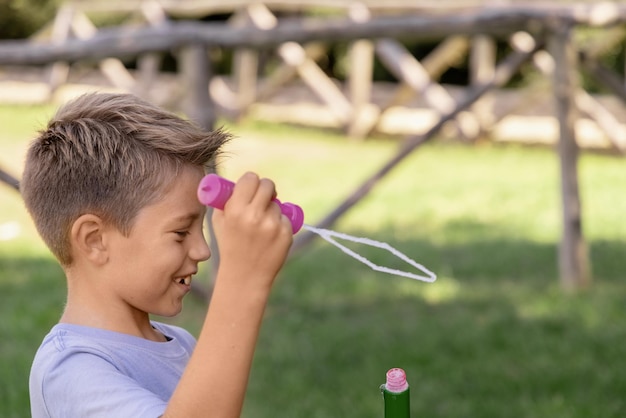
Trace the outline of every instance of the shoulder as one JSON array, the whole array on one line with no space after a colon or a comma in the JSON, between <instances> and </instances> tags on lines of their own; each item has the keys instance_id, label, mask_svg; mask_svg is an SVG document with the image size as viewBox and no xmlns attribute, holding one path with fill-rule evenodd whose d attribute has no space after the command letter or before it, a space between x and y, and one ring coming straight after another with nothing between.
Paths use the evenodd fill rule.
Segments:
<instances>
[{"instance_id":1,"label":"shoulder","mask_svg":"<svg viewBox=\"0 0 626 418\"><path fill-rule=\"evenodd\" d=\"M68 362L75 370L79 362L92 362L102 365L109 363L119 370L123 370L128 367L133 368L137 358L155 357L171 358L186 357L190 355L195 345L195 338L185 329L175 326L153 321L152 325L171 340L168 344L156 343L142 338L96 328L66 324L57 324L44 339L36 354L32 367L31 374L35 373L39 370L49 370L69 367Z\"/></svg>"},{"instance_id":2,"label":"shoulder","mask_svg":"<svg viewBox=\"0 0 626 418\"><path fill-rule=\"evenodd\" d=\"M150 360L164 352L164 360L185 358L185 350L177 345L154 343L138 338L98 329L62 324L54 327L44 339L32 364L29 383L32 417L65 416L130 416L139 417L160 415L184 365L184 361L169 375L160 372L163 368L155 368ZM160 351L152 348L161 346L166 349ZM169 385L161 389L164 381ZM155 387L149 387L154 381Z\"/></svg>"},{"instance_id":3,"label":"shoulder","mask_svg":"<svg viewBox=\"0 0 626 418\"><path fill-rule=\"evenodd\" d=\"M31 367L30 376L30 384L31 394L40 392L42 387L48 382L53 381L59 376L67 376L72 373L82 375L86 372L93 372L97 369L114 369L111 346L106 344L101 335L101 330L85 327L73 326L65 324L56 324L43 340L37 351Z\"/></svg>"},{"instance_id":4,"label":"shoulder","mask_svg":"<svg viewBox=\"0 0 626 418\"><path fill-rule=\"evenodd\" d=\"M31 373L40 369L46 369L52 367L57 363L62 363L66 357L74 353L78 352L95 354L99 357L107 357L107 352L106 345L101 342L101 339L94 337L100 334L99 330L85 327L69 326L65 324L56 324L43 340L35 356Z\"/></svg>"}]
</instances>

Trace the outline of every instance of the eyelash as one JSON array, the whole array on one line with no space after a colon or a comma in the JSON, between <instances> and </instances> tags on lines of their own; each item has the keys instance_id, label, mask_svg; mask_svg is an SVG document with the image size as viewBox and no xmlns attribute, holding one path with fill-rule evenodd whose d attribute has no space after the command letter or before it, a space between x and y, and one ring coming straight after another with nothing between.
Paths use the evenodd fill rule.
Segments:
<instances>
[{"instance_id":1,"label":"eyelash","mask_svg":"<svg viewBox=\"0 0 626 418\"><path fill-rule=\"evenodd\" d=\"M184 238L190 234L190 232L186 230L182 230L184 231L175 231L175 232L180 238Z\"/></svg>"}]
</instances>

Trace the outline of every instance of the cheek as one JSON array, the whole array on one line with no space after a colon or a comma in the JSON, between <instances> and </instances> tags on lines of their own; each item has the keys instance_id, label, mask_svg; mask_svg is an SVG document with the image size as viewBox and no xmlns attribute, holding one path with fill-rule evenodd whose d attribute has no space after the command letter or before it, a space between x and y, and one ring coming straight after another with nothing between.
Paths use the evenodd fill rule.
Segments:
<instances>
[{"instance_id":1,"label":"cheek","mask_svg":"<svg viewBox=\"0 0 626 418\"><path fill-rule=\"evenodd\" d=\"M122 243L111 252L111 258L112 264L116 266L120 273L124 275L128 273L135 275L144 271L148 272L155 263L159 264L162 258L163 251L147 239L142 241L138 240L128 240Z\"/></svg>"},{"instance_id":2,"label":"cheek","mask_svg":"<svg viewBox=\"0 0 626 418\"><path fill-rule=\"evenodd\" d=\"M112 250L112 255L119 264L124 266L127 268L132 265L141 262L145 258L147 254L147 250L141 242L128 240L120 244L113 252Z\"/></svg>"},{"instance_id":3,"label":"cheek","mask_svg":"<svg viewBox=\"0 0 626 418\"><path fill-rule=\"evenodd\" d=\"M176 241L173 237L144 235L143 238L135 237L122 239L115 243L111 250L111 260L112 264L116 269L119 275L128 277L132 275L133 280L140 280L143 276L166 275L174 274L180 267L184 259L185 251L184 245Z\"/></svg>"},{"instance_id":4,"label":"cheek","mask_svg":"<svg viewBox=\"0 0 626 418\"><path fill-rule=\"evenodd\" d=\"M149 247L143 248L135 251L136 259L130 261L135 264L134 268L140 271L150 272L151 274L166 275L172 275L180 269L184 261L184 246L174 240L166 240L159 243L154 243Z\"/></svg>"}]
</instances>

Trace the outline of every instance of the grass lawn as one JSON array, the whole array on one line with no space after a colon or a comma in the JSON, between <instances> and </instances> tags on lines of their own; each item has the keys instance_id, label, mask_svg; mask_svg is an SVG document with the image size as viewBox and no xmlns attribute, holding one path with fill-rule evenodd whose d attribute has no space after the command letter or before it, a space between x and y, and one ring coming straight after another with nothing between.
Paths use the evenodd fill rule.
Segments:
<instances>
[{"instance_id":1,"label":"grass lawn","mask_svg":"<svg viewBox=\"0 0 626 418\"><path fill-rule=\"evenodd\" d=\"M626 159L584 154L579 164L584 231L590 250L594 280L590 290L565 295L558 286L557 250L560 234L559 166L556 154L549 149L486 145L470 146L432 142L422 147L388 175L368 196L333 227L338 231L388 242L439 275L434 285L374 272L319 239L290 259L275 286L259 341L243 417L382 418L382 397L378 389L388 368L404 367L411 385L412 417L548 417L553 418L623 417L626 412L626 234L624 186L626 182ZM308 223L315 224L392 154L398 145L392 141L354 142L333 134L257 123L229 127L239 137L231 144L219 170L232 179L249 169L276 180L280 199L302 205ZM63 274L39 241L16 192L0 184L0 289L2 293L0 362L0 417L29 417L27 382L30 362L41 339L61 314L64 296ZM0 107L0 166L19 175L26 142L54 110L46 107L20 108ZM198 332L207 306L191 295L181 316L167 320ZM378 263L404 268L386 253L361 247L361 251ZM204 266L203 279L208 285L208 266Z\"/></svg>"}]
</instances>

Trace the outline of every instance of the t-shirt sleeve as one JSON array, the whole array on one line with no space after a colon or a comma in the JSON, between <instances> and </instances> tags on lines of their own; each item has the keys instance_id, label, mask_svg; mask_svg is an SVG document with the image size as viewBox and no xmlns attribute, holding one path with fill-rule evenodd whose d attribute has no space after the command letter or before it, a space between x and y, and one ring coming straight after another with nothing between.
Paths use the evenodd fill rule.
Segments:
<instances>
[{"instance_id":1,"label":"t-shirt sleeve","mask_svg":"<svg viewBox=\"0 0 626 418\"><path fill-rule=\"evenodd\" d=\"M123 374L103 356L99 356L94 353L78 353L74 352L57 363L55 367L49 370L43 380L41 389L43 401L50 417L58 418L83 417L97 418L102 417L131 418L156 418L164 414L167 402L148 390L142 387L131 378Z\"/></svg>"}]
</instances>

